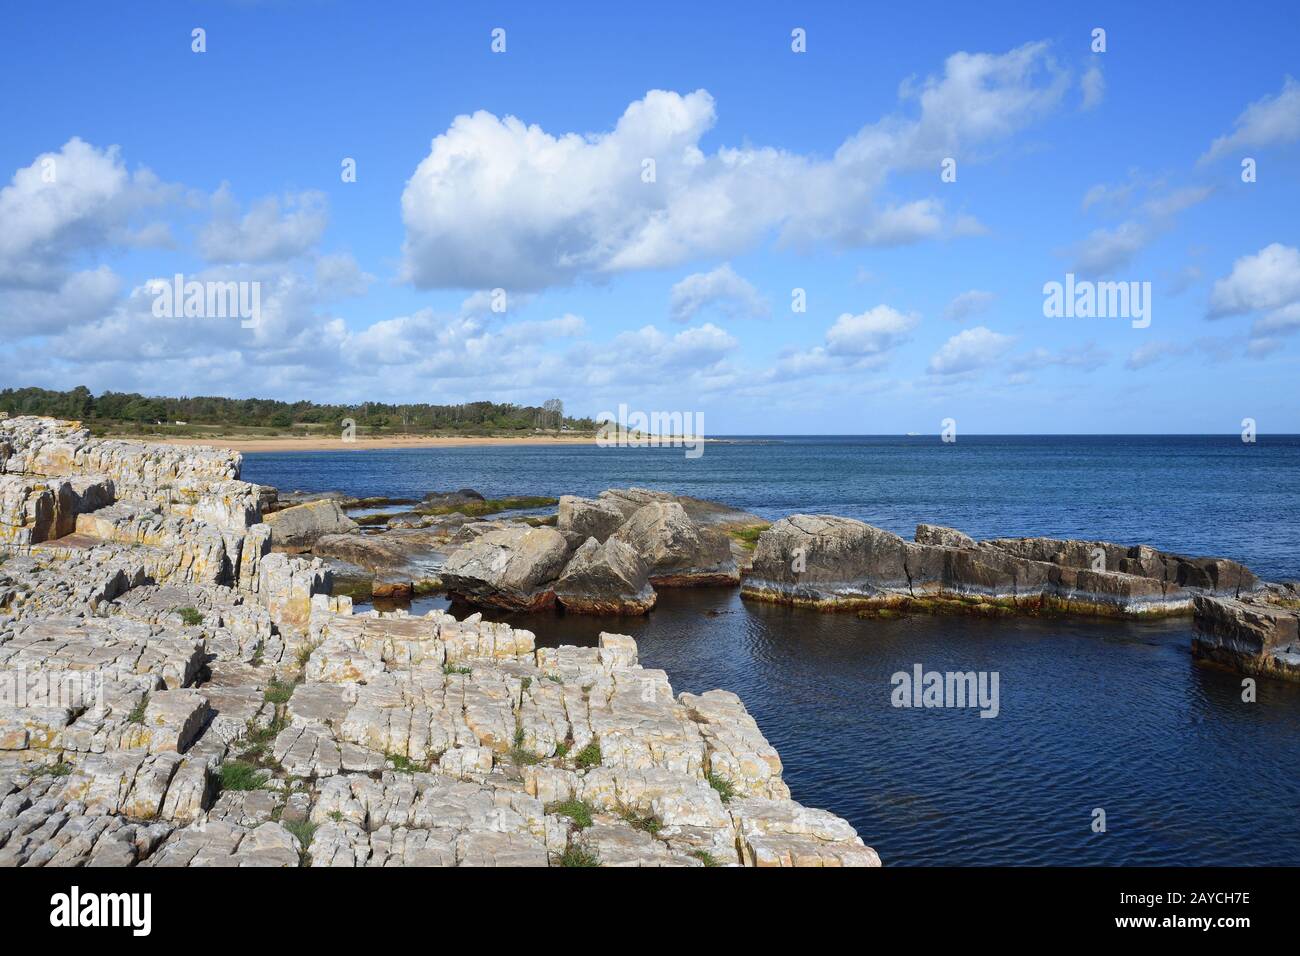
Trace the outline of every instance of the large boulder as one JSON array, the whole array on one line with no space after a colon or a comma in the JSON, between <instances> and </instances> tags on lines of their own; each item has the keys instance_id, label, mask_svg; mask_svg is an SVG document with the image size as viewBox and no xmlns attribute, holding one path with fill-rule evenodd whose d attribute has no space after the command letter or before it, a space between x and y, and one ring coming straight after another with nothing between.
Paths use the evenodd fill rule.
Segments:
<instances>
[{"instance_id":1,"label":"large boulder","mask_svg":"<svg viewBox=\"0 0 1300 956\"><path fill-rule=\"evenodd\" d=\"M325 498L288 508L266 515L264 521L272 530L272 547L276 551L299 552L309 550L322 536L334 534L344 534L356 531L359 526L344 513L335 499Z\"/></svg>"},{"instance_id":2,"label":"large boulder","mask_svg":"<svg viewBox=\"0 0 1300 956\"><path fill-rule=\"evenodd\" d=\"M1048 562L1062 567L1114 572L1153 579L1179 588L1194 588L1215 594L1235 596L1241 592L1254 590L1259 582L1249 569L1234 561L1213 557L1189 557L1160 551L1145 545L1130 546L1101 541L1032 537L1013 539L995 539L982 542L982 546L1031 560Z\"/></svg>"},{"instance_id":3,"label":"large boulder","mask_svg":"<svg viewBox=\"0 0 1300 956\"><path fill-rule=\"evenodd\" d=\"M677 499L671 494L666 492L634 487L625 489L609 489L600 493L599 500L609 506L617 509L625 519L629 518L638 510L646 504L658 502L671 502Z\"/></svg>"},{"instance_id":4,"label":"large boulder","mask_svg":"<svg viewBox=\"0 0 1300 956\"><path fill-rule=\"evenodd\" d=\"M584 542L590 536L602 543L621 527L626 518L623 510L608 501L563 494L559 499L557 529L562 532L573 532L581 536Z\"/></svg>"},{"instance_id":5,"label":"large boulder","mask_svg":"<svg viewBox=\"0 0 1300 956\"><path fill-rule=\"evenodd\" d=\"M1280 586L1270 585L1281 593L1263 592L1238 600L1197 593L1194 599L1196 632L1192 641L1195 655L1249 674L1260 674L1300 682L1300 594Z\"/></svg>"},{"instance_id":6,"label":"large boulder","mask_svg":"<svg viewBox=\"0 0 1300 956\"><path fill-rule=\"evenodd\" d=\"M551 585L564 568L570 550L565 537L551 527L507 526L487 532L453 553L442 566L442 582L449 593L472 604L518 611L537 610L554 605L555 595Z\"/></svg>"},{"instance_id":7,"label":"large boulder","mask_svg":"<svg viewBox=\"0 0 1300 956\"><path fill-rule=\"evenodd\" d=\"M630 546L614 537L601 542L593 536L588 538L575 552L554 586L558 600L565 609L574 613L634 615L647 613L653 606L657 596L648 579L646 564Z\"/></svg>"},{"instance_id":8,"label":"large boulder","mask_svg":"<svg viewBox=\"0 0 1300 956\"><path fill-rule=\"evenodd\" d=\"M610 489L600 493L599 502L617 508L626 519L646 504L658 502L674 502L680 505L694 524L698 527L747 528L762 525L766 526L768 522L758 516L719 502L644 488L633 487L625 489Z\"/></svg>"},{"instance_id":9,"label":"large boulder","mask_svg":"<svg viewBox=\"0 0 1300 956\"><path fill-rule=\"evenodd\" d=\"M739 574L727 536L713 529L700 528L689 518L681 505L672 501L655 501L639 507L612 537L629 545L647 563L651 583L659 587L738 584Z\"/></svg>"},{"instance_id":10,"label":"large boulder","mask_svg":"<svg viewBox=\"0 0 1300 956\"><path fill-rule=\"evenodd\" d=\"M854 519L836 516L795 514L777 522L758 538L751 572L746 576L744 595L798 604L849 606L879 599L888 591L907 591L910 583L907 564L909 548L916 548L896 535Z\"/></svg>"},{"instance_id":11,"label":"large boulder","mask_svg":"<svg viewBox=\"0 0 1300 956\"><path fill-rule=\"evenodd\" d=\"M778 522L760 536L742 593L747 597L830 608L953 610L973 613L1060 612L1102 616L1160 615L1190 612L1194 593L1237 593L1238 589L1255 586L1255 576L1238 563L1219 558L1186 558L1143 546L1124 546L1106 542L1041 538L1000 539L978 542L957 530L934 525L918 524L915 543L856 520L827 515L795 515Z\"/></svg>"}]
</instances>

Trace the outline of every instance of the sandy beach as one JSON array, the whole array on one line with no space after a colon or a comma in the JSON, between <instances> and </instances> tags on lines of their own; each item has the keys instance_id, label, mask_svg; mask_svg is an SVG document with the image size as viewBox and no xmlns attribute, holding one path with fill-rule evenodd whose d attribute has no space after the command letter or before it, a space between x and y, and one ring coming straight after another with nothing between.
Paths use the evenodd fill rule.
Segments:
<instances>
[{"instance_id":1,"label":"sandy beach","mask_svg":"<svg viewBox=\"0 0 1300 956\"><path fill-rule=\"evenodd\" d=\"M512 445L517 446L568 445L589 445L597 443L595 437L531 435L520 437L393 436L374 438L359 437L352 441L344 441L338 437L229 438L225 437L180 438L148 436L145 440L163 444L192 446L199 445L227 448L242 452L297 451L362 451L383 449Z\"/></svg>"}]
</instances>

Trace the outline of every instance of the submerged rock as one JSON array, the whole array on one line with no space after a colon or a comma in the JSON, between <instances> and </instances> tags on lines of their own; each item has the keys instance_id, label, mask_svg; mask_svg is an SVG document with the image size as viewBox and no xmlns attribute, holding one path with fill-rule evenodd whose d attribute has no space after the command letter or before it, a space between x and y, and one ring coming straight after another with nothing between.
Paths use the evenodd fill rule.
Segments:
<instances>
[{"instance_id":1,"label":"submerged rock","mask_svg":"<svg viewBox=\"0 0 1300 956\"><path fill-rule=\"evenodd\" d=\"M485 501L484 495L471 488L464 488L454 491L435 491L427 493L422 500L423 504L429 506L446 506Z\"/></svg>"},{"instance_id":2,"label":"submerged rock","mask_svg":"<svg viewBox=\"0 0 1300 956\"><path fill-rule=\"evenodd\" d=\"M396 529L377 534L354 533L326 535L317 540L311 550L318 557L339 559L377 574L408 574L417 579L427 576L427 571L439 563L441 551L448 545L448 536L443 530L431 529Z\"/></svg>"}]
</instances>

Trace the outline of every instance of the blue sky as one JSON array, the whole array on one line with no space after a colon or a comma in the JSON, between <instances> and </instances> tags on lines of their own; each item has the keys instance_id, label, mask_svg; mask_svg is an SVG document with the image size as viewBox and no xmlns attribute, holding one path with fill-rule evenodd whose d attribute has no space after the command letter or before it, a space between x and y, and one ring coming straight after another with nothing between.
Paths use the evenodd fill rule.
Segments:
<instances>
[{"instance_id":1,"label":"blue sky","mask_svg":"<svg viewBox=\"0 0 1300 956\"><path fill-rule=\"evenodd\" d=\"M8 344L0 384L342 400L565 402L572 413L630 409L703 412L706 433L933 433L950 417L964 433L1233 432L1250 416L1262 432L1300 432L1294 388L1300 325L1300 99L1297 19L1286 3L1226 14L1205 5L941 5L775 4L486 4L467 14L433 3L30 3L14 9L0 42L0 324ZM227 319L154 317L150 281L179 272L192 279L260 282L263 315L254 330ZM1085 280L1151 283L1151 320L1044 317L1043 286L1070 272ZM791 51L792 29L806 30L806 53ZM206 30L206 53L191 51L193 28ZM1241 181L1244 157L1256 160L1256 182ZM356 160L356 182L341 181L343 159ZM1106 30L1106 52L1091 51L1095 27ZM491 289L504 289L505 312L490 309ZM505 29L505 53L491 51L493 29ZM793 289L805 290L806 312L791 311ZM940 181L946 158L956 160L956 182Z\"/></svg>"}]
</instances>

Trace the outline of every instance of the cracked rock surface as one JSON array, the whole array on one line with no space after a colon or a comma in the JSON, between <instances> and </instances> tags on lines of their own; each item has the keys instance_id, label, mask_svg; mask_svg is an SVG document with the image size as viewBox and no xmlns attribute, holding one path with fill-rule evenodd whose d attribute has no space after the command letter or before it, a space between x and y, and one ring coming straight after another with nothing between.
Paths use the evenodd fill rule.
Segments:
<instances>
[{"instance_id":1,"label":"cracked rock surface","mask_svg":"<svg viewBox=\"0 0 1300 956\"><path fill-rule=\"evenodd\" d=\"M597 647L535 648L532 633L472 616L355 613L348 598L331 597L330 571L318 561L275 551L275 529L260 521L266 490L239 480L239 456L229 452L94 439L78 423L0 418L0 723L0 866L701 866L880 865L847 821L791 801L779 757L734 693L675 694L665 672L640 666L632 638L602 633ZM496 572L525 601L546 585L567 562L568 542L554 531L534 536ZM673 563L676 517L658 504L644 528Z\"/></svg>"}]
</instances>

